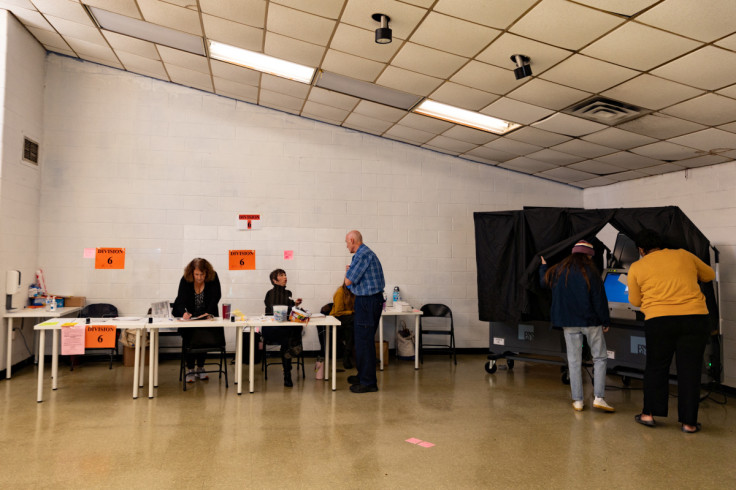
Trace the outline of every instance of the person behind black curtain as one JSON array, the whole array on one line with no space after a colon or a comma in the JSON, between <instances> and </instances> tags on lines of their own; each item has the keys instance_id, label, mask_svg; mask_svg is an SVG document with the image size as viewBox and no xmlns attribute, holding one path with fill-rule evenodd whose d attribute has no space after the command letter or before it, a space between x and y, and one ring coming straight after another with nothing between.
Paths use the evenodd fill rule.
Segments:
<instances>
[{"instance_id":1,"label":"person behind black curtain","mask_svg":"<svg viewBox=\"0 0 736 490\"><path fill-rule=\"evenodd\" d=\"M299 325L282 325L275 322L274 326L263 327L263 338L266 343L279 344L284 374L284 386L293 387L291 372L292 364L291 359L298 356L302 349L302 333L303 327ZM273 315L273 307L279 305L288 307L287 316L291 311L292 307L301 305L302 299L292 300L292 292L286 289L287 279L286 272L282 269L276 269L270 273L270 278L273 288L267 292L264 302L266 315Z\"/></svg>"},{"instance_id":2,"label":"person behind black curtain","mask_svg":"<svg viewBox=\"0 0 736 490\"><path fill-rule=\"evenodd\" d=\"M172 312L173 316L187 320L207 314L218 317L218 304L221 298L221 288L219 278L213 267L205 258L195 258L185 267L183 276L180 281L177 295ZM179 332L182 336L184 345L192 347L202 347L224 345L224 327L195 328L180 328ZM196 379L207 380L209 376L204 372L205 354L188 355L185 361L187 366L186 383L193 383ZM197 368L195 373L195 360Z\"/></svg>"}]
</instances>

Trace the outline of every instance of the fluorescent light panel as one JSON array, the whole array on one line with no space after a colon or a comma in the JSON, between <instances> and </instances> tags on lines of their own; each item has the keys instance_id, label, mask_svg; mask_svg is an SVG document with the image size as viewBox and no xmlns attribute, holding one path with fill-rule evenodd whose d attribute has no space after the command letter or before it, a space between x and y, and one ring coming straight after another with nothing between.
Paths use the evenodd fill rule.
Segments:
<instances>
[{"instance_id":1,"label":"fluorescent light panel","mask_svg":"<svg viewBox=\"0 0 736 490\"><path fill-rule=\"evenodd\" d=\"M209 40L209 50L211 58L230 63L299 82L309 84L313 77L316 69L270 56L260 53L247 50L215 41Z\"/></svg>"},{"instance_id":2,"label":"fluorescent light panel","mask_svg":"<svg viewBox=\"0 0 736 490\"><path fill-rule=\"evenodd\" d=\"M381 86L368 82L355 79L345 76L323 71L319 75L315 85L319 87L389 106L398 108L408 110L417 104L422 97Z\"/></svg>"},{"instance_id":3,"label":"fluorescent light panel","mask_svg":"<svg viewBox=\"0 0 736 490\"><path fill-rule=\"evenodd\" d=\"M521 126L521 125L471 111L440 103L434 101L429 99L426 99L414 109L414 112L439 119L497 134L504 134Z\"/></svg>"},{"instance_id":4,"label":"fluorescent light panel","mask_svg":"<svg viewBox=\"0 0 736 490\"><path fill-rule=\"evenodd\" d=\"M92 6L85 5L96 21L100 28L139 39L193 53L202 56L206 54L204 48L203 39L198 36L147 22L97 8Z\"/></svg>"}]
</instances>

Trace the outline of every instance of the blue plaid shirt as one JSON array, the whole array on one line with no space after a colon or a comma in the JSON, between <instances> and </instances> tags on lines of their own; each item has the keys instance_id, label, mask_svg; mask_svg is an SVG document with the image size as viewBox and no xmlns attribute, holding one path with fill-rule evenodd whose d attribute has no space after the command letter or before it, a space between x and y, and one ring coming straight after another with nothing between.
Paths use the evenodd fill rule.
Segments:
<instances>
[{"instance_id":1,"label":"blue plaid shirt","mask_svg":"<svg viewBox=\"0 0 736 490\"><path fill-rule=\"evenodd\" d=\"M384 276L381 264L375 253L369 248L362 243L354 255L346 276L352 283L348 288L352 292L357 296L369 296L383 291L385 286Z\"/></svg>"}]
</instances>

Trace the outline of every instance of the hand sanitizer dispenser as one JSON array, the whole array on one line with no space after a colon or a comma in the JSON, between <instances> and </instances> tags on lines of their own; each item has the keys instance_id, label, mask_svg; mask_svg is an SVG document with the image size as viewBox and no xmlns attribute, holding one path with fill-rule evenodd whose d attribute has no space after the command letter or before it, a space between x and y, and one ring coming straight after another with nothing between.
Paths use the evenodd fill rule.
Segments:
<instances>
[{"instance_id":1,"label":"hand sanitizer dispenser","mask_svg":"<svg viewBox=\"0 0 736 490\"><path fill-rule=\"evenodd\" d=\"M21 280L21 274L19 270L9 270L6 274L6 310L8 311L13 310L12 305L12 295L16 293L20 290Z\"/></svg>"}]
</instances>

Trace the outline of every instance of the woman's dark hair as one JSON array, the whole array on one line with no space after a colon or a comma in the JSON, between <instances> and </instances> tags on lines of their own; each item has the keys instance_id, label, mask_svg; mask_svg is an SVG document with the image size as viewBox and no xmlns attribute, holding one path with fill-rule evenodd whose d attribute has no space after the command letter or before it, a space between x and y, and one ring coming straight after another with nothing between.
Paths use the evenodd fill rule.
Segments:
<instances>
[{"instance_id":1,"label":"woman's dark hair","mask_svg":"<svg viewBox=\"0 0 736 490\"><path fill-rule=\"evenodd\" d=\"M651 250L664 248L664 243L662 238L660 234L650 229L644 228L637 236L635 242L637 247L643 249L646 254Z\"/></svg>"},{"instance_id":2,"label":"woman's dark hair","mask_svg":"<svg viewBox=\"0 0 736 490\"><path fill-rule=\"evenodd\" d=\"M573 253L557 264L549 268L545 275L545 282L551 287L556 284L564 273L565 285L567 285L567 280L570 270L575 269L580 271L586 283L588 289L590 290L590 279L588 274L595 274L595 268L590 256L582 253Z\"/></svg>"},{"instance_id":3,"label":"woman's dark hair","mask_svg":"<svg viewBox=\"0 0 736 490\"><path fill-rule=\"evenodd\" d=\"M184 279L188 282L194 282L193 274L194 270L199 270L205 273L205 281L208 282L214 280L215 276L215 272L213 267L206 259L200 258L195 258L185 267L184 272Z\"/></svg>"},{"instance_id":4,"label":"woman's dark hair","mask_svg":"<svg viewBox=\"0 0 736 490\"><path fill-rule=\"evenodd\" d=\"M271 281L272 284L275 285L279 275L284 274L282 275L286 275L286 272L282 269L275 269L270 273L269 277Z\"/></svg>"}]
</instances>

